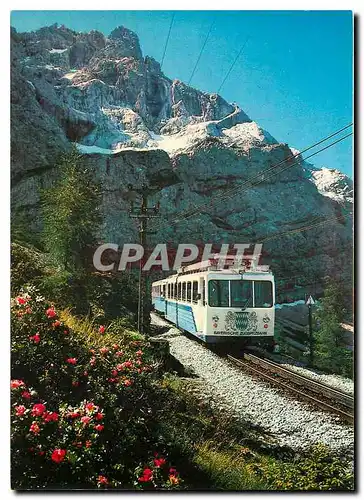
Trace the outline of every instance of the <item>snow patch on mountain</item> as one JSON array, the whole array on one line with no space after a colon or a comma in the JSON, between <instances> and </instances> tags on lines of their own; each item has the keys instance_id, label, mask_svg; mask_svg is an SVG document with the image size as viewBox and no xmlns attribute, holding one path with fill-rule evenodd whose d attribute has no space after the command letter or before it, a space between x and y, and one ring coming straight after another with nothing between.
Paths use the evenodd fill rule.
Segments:
<instances>
[{"instance_id":1,"label":"snow patch on mountain","mask_svg":"<svg viewBox=\"0 0 364 500\"><path fill-rule=\"evenodd\" d=\"M312 180L321 194L334 200L342 204L348 202L353 203L353 184L350 178L336 169L331 169L324 167L319 170L312 171Z\"/></svg>"},{"instance_id":2,"label":"snow patch on mountain","mask_svg":"<svg viewBox=\"0 0 364 500\"><path fill-rule=\"evenodd\" d=\"M230 140L228 140L228 145L232 145L232 144L243 147L250 147L253 145L263 145L261 144L269 145L278 144L278 141L270 134L258 125L255 121L250 122L238 124L228 129L223 129L223 135Z\"/></svg>"}]
</instances>

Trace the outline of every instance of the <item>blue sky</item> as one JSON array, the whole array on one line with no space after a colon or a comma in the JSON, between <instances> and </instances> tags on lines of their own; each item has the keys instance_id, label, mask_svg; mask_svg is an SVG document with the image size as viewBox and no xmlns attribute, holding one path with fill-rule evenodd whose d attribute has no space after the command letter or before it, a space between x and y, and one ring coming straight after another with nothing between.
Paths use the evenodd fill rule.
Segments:
<instances>
[{"instance_id":1,"label":"blue sky","mask_svg":"<svg viewBox=\"0 0 364 500\"><path fill-rule=\"evenodd\" d=\"M236 101L248 115L278 140L298 149L303 149L335 131L352 122L352 64L352 13L348 11L177 11L175 17L163 66L163 70L168 77L188 81L210 26L214 22L211 33L191 83L194 87L211 92L217 91L241 47L246 43L242 53L220 92L227 101ZM170 24L172 12L164 11L12 11L11 24L19 31L30 31L57 22L77 31L99 30L107 36L117 25L124 25L138 34L144 55L150 55L160 61ZM311 159L316 165L337 168L352 177L352 138L349 138Z\"/></svg>"}]
</instances>

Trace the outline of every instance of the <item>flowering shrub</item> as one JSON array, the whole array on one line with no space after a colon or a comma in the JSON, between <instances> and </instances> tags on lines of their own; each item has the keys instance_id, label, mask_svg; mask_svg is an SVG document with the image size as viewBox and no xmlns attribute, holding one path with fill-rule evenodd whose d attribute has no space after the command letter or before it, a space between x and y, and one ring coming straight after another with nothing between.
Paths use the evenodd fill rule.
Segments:
<instances>
[{"instance_id":1,"label":"flowering shrub","mask_svg":"<svg viewBox=\"0 0 364 500\"><path fill-rule=\"evenodd\" d=\"M115 334L111 335L106 327L96 329L88 335L73 331L62 319L56 305L37 295L35 290L28 289L12 300L12 450L12 474L14 487L34 488L65 485L69 487L104 488L132 486L135 467L151 450L154 437L159 435L156 417L158 406L154 385L155 371L148 344L144 341L134 340L122 343Z\"/></svg>"},{"instance_id":2,"label":"flowering shrub","mask_svg":"<svg viewBox=\"0 0 364 500\"><path fill-rule=\"evenodd\" d=\"M149 460L145 466L136 468L135 473L136 480L135 480L134 484L137 489L155 490L177 490L182 488L183 481L179 476L179 474L175 468L170 466L165 458L155 453L154 458Z\"/></svg>"}]
</instances>

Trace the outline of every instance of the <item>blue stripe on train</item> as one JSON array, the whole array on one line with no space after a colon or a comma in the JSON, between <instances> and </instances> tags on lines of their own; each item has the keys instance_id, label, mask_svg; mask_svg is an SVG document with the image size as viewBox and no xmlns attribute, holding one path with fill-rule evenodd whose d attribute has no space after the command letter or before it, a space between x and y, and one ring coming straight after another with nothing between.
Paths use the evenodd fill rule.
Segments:
<instances>
[{"instance_id":1,"label":"blue stripe on train","mask_svg":"<svg viewBox=\"0 0 364 500\"><path fill-rule=\"evenodd\" d=\"M152 299L152 303L157 311L159 311L163 313L165 313L165 301L164 299L160 297L157 297Z\"/></svg>"},{"instance_id":2,"label":"blue stripe on train","mask_svg":"<svg viewBox=\"0 0 364 500\"><path fill-rule=\"evenodd\" d=\"M158 297L153 300L154 308L159 311L164 313L166 318L167 319L175 324L179 327L191 333L196 333L197 330L192 309L193 308L189 305L177 303L177 311L176 308L176 302L171 302ZM178 323L177 320L177 315L178 317Z\"/></svg>"}]
</instances>

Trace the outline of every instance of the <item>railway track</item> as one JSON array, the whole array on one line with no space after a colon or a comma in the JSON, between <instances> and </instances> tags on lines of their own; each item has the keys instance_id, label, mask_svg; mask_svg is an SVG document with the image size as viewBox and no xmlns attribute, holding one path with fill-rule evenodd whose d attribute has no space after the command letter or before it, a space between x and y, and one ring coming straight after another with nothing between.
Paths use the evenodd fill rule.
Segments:
<instances>
[{"instance_id":1,"label":"railway track","mask_svg":"<svg viewBox=\"0 0 364 500\"><path fill-rule=\"evenodd\" d=\"M245 369L277 386L289 391L297 397L301 398L331 413L337 414L340 418L349 423L354 423L354 400L353 396L337 390L327 385L308 378L281 366L273 361L261 358L251 354L244 354L244 359L239 359L227 354L228 359L241 368Z\"/></svg>"}]
</instances>

